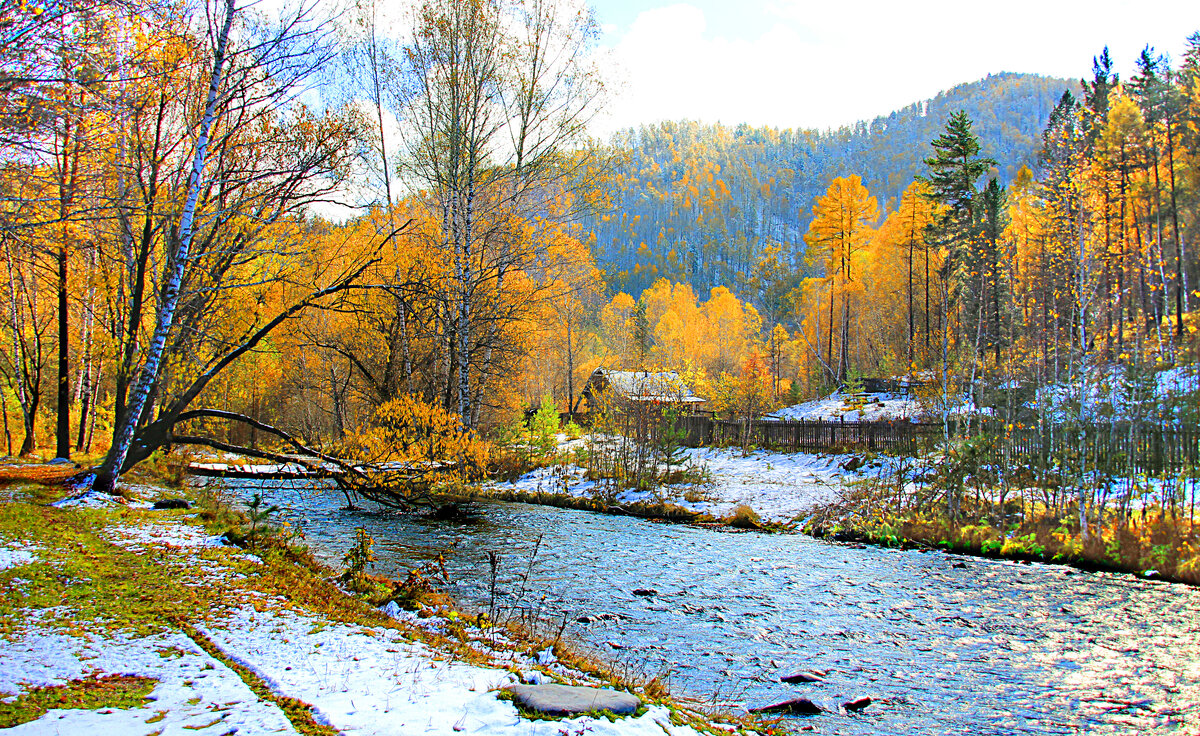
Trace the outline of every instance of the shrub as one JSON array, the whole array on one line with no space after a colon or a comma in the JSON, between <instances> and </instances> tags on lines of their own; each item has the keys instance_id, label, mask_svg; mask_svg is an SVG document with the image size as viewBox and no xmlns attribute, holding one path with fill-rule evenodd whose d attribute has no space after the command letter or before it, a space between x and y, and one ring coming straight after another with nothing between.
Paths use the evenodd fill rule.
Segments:
<instances>
[{"instance_id":1,"label":"shrub","mask_svg":"<svg viewBox=\"0 0 1200 736\"><path fill-rule=\"evenodd\" d=\"M351 591L359 593L369 592L375 587L367 572L376 559L373 554L373 539L363 527L357 527L356 532L355 542L343 557L342 561L345 568L339 580Z\"/></svg>"},{"instance_id":2,"label":"shrub","mask_svg":"<svg viewBox=\"0 0 1200 736\"><path fill-rule=\"evenodd\" d=\"M761 529L762 527L760 516L747 504L738 504L731 513L725 520L728 525L739 528L752 529Z\"/></svg>"}]
</instances>

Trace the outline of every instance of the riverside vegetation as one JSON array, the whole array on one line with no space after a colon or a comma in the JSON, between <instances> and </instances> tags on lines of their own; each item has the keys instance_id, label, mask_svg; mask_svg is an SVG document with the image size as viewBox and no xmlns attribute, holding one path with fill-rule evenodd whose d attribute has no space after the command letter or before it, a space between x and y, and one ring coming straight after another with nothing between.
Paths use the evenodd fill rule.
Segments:
<instances>
[{"instance_id":1,"label":"riverside vegetation","mask_svg":"<svg viewBox=\"0 0 1200 736\"><path fill-rule=\"evenodd\" d=\"M898 546L921 545L978 555L1064 563L1093 568L1112 569L1200 585L1200 531L1196 527L1195 501L1199 477L1194 470L1154 477L1119 478L1058 474L1040 481L1029 471L1017 472L980 462L979 446L990 441L986 436L957 443L950 451L919 458L900 458L891 472L852 483L842 491L838 500L821 508L803 522L803 530L817 536Z\"/></svg>"}]
</instances>

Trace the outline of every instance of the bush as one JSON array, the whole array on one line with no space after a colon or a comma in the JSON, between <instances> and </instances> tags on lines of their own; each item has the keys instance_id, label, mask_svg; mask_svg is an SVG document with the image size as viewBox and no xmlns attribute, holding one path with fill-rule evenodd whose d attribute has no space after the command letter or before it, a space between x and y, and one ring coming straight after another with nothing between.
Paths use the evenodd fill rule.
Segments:
<instances>
[{"instance_id":1,"label":"bush","mask_svg":"<svg viewBox=\"0 0 1200 736\"><path fill-rule=\"evenodd\" d=\"M751 529L762 529L761 519L758 514L749 506L745 504L739 504L734 508L729 516L725 520L728 525L738 528Z\"/></svg>"}]
</instances>

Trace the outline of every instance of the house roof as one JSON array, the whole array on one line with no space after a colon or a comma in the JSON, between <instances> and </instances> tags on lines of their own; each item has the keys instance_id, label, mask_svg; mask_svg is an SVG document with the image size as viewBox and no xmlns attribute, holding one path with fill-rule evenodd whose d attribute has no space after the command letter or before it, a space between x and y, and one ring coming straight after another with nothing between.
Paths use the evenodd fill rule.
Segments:
<instances>
[{"instance_id":1,"label":"house roof","mask_svg":"<svg viewBox=\"0 0 1200 736\"><path fill-rule=\"evenodd\" d=\"M704 403L705 399L694 395L676 372L625 371L597 369L589 379L588 388L598 384L600 388L609 390L619 397L629 400L668 403Z\"/></svg>"}]
</instances>

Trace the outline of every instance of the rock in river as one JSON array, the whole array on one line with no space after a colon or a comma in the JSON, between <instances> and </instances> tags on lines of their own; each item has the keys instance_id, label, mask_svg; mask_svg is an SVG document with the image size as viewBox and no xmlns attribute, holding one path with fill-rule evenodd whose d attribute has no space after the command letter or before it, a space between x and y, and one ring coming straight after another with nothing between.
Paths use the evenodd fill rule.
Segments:
<instances>
[{"instance_id":1,"label":"rock in river","mask_svg":"<svg viewBox=\"0 0 1200 736\"><path fill-rule=\"evenodd\" d=\"M597 710L606 710L618 715L628 715L634 713L640 705L640 699L628 693L606 689L549 684L538 685L515 685L507 687L516 701L527 708L551 715L567 716Z\"/></svg>"},{"instance_id":2,"label":"rock in river","mask_svg":"<svg viewBox=\"0 0 1200 736\"><path fill-rule=\"evenodd\" d=\"M814 715L824 712L824 709L812 701L806 698L796 698L766 706L750 709L750 713L775 713L809 715Z\"/></svg>"},{"instance_id":3,"label":"rock in river","mask_svg":"<svg viewBox=\"0 0 1200 736\"><path fill-rule=\"evenodd\" d=\"M824 677L812 672L799 672L794 674L784 676L780 678L781 682L792 684L801 683L815 683L820 684L825 682Z\"/></svg>"},{"instance_id":4,"label":"rock in river","mask_svg":"<svg viewBox=\"0 0 1200 736\"><path fill-rule=\"evenodd\" d=\"M656 589L650 588L637 588L632 591L634 595L646 597L659 595L659 593Z\"/></svg>"},{"instance_id":5,"label":"rock in river","mask_svg":"<svg viewBox=\"0 0 1200 736\"><path fill-rule=\"evenodd\" d=\"M870 705L873 701L870 697L861 697L843 704L843 708L848 711L859 711L864 709Z\"/></svg>"},{"instance_id":6,"label":"rock in river","mask_svg":"<svg viewBox=\"0 0 1200 736\"><path fill-rule=\"evenodd\" d=\"M186 499L178 498L170 498L157 501L153 504L153 509L158 510L185 509L190 509L191 505Z\"/></svg>"}]
</instances>

